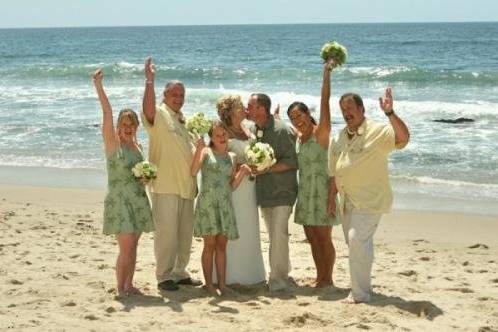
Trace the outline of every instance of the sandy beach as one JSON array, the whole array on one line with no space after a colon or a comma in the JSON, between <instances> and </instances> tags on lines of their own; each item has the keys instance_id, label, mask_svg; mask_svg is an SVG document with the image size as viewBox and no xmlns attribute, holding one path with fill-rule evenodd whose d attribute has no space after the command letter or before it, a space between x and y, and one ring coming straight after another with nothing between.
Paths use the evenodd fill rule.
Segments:
<instances>
[{"instance_id":1,"label":"sandy beach","mask_svg":"<svg viewBox=\"0 0 498 332\"><path fill-rule=\"evenodd\" d=\"M334 271L336 288L316 289L310 286L315 273L309 246L300 227L290 222L292 273L297 287L275 295L269 294L264 285L249 287L235 287L237 293L232 296L214 298L208 296L202 289L182 286L181 291L160 293L156 288L152 234L145 234L140 242L135 283L146 294L115 301L114 266L117 250L114 238L102 235L103 191L0 185L0 291L2 298L0 305L0 330L46 330L144 331L167 330L189 331L202 329L213 330L241 330L245 331L318 329L322 330L427 331L498 331L498 220L496 216L408 211L396 211L383 217L375 238L376 256L373 275L374 296L370 304L346 305L339 301L348 294L349 280L347 253L341 228L337 227L332 231L338 256ZM202 241L194 239L189 269L194 277L202 279L200 260ZM261 222L264 256L267 261L268 239L266 231Z\"/></svg>"}]
</instances>

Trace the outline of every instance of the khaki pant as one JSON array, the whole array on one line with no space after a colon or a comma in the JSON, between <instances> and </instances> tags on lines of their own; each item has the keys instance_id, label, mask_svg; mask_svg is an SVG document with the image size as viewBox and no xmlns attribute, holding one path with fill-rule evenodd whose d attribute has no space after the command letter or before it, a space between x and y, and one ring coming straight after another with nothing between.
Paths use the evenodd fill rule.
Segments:
<instances>
[{"instance_id":1,"label":"khaki pant","mask_svg":"<svg viewBox=\"0 0 498 332\"><path fill-rule=\"evenodd\" d=\"M189 261L193 234L193 200L183 199L177 195L169 194L162 194L152 193L152 209L155 228L154 239L154 247L156 262L156 276L158 283L167 280L173 280L175 281L189 277L186 267Z\"/></svg>"},{"instance_id":2,"label":"khaki pant","mask_svg":"<svg viewBox=\"0 0 498 332\"><path fill-rule=\"evenodd\" d=\"M355 210L350 204L346 204L345 212L342 220L342 224L346 242L348 244L350 276L351 282L351 294L355 301L369 302L371 294L371 273L374 257L373 236L376 230L381 217L381 214L359 210Z\"/></svg>"},{"instance_id":3,"label":"khaki pant","mask_svg":"<svg viewBox=\"0 0 498 332\"><path fill-rule=\"evenodd\" d=\"M289 254L289 240L288 223L290 215L292 212L292 206L276 206L278 207L261 208L262 216L264 219L269 236L270 243L269 250L270 274L269 281L269 285L276 285L274 290L279 290L276 288L286 288L287 284L288 275L291 269Z\"/></svg>"}]
</instances>

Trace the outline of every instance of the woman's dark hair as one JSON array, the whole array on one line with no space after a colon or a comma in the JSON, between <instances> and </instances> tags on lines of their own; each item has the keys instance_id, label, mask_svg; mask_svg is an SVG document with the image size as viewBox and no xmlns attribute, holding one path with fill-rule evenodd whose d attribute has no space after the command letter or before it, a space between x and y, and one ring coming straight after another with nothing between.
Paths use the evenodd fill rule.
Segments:
<instances>
[{"instance_id":1,"label":"woman's dark hair","mask_svg":"<svg viewBox=\"0 0 498 332\"><path fill-rule=\"evenodd\" d=\"M212 148L214 145L212 139L212 135L215 127L221 127L225 129L225 127L222 121L218 119L216 119L211 121L211 125L209 131L208 130L208 135L210 139L209 146L210 147Z\"/></svg>"},{"instance_id":2,"label":"woman's dark hair","mask_svg":"<svg viewBox=\"0 0 498 332\"><path fill-rule=\"evenodd\" d=\"M342 105L343 100L350 98L354 101L357 106L362 107L363 111L364 114L365 110L362 98L357 94L355 93L347 93L342 95L339 101L339 105Z\"/></svg>"},{"instance_id":3,"label":"woman's dark hair","mask_svg":"<svg viewBox=\"0 0 498 332\"><path fill-rule=\"evenodd\" d=\"M306 114L310 117L311 121L314 125L317 125L317 123L315 119L311 115L309 109L305 103L297 101L295 102L294 102L288 107L287 114L290 119L290 111L296 107L301 112Z\"/></svg>"}]
</instances>

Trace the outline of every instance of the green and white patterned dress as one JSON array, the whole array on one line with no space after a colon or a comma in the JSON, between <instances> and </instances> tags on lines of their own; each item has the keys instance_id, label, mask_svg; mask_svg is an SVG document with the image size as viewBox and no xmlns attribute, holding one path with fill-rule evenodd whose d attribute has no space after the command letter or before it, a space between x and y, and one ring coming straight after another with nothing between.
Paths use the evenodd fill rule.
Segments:
<instances>
[{"instance_id":1,"label":"green and white patterned dress","mask_svg":"<svg viewBox=\"0 0 498 332\"><path fill-rule=\"evenodd\" d=\"M314 134L309 140L304 143L297 142L297 153L299 169L297 204L296 202L294 222L306 226L330 226L340 224L339 218L330 217L327 213L329 182L327 152L316 140Z\"/></svg>"},{"instance_id":2,"label":"green and white patterned dress","mask_svg":"<svg viewBox=\"0 0 498 332\"><path fill-rule=\"evenodd\" d=\"M150 204L143 185L136 179L132 173L132 168L138 163L144 160L142 153L122 146L118 148L114 154L107 159L108 187L108 191L104 203L104 223L103 232L108 235L113 234L143 232L150 232L154 229Z\"/></svg>"},{"instance_id":3,"label":"green and white patterned dress","mask_svg":"<svg viewBox=\"0 0 498 332\"><path fill-rule=\"evenodd\" d=\"M239 237L232 201L232 189L230 183L233 168L232 161L229 155L219 156L215 154L209 148L209 152L202 163L201 172L201 189L197 199L194 217L194 236L199 237L210 235L224 234L230 241Z\"/></svg>"}]
</instances>

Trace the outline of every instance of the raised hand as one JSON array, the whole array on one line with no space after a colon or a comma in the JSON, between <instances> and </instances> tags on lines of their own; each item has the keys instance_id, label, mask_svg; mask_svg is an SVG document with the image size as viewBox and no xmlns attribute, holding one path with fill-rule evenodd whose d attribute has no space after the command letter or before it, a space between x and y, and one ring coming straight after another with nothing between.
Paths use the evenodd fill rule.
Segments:
<instances>
[{"instance_id":1,"label":"raised hand","mask_svg":"<svg viewBox=\"0 0 498 332\"><path fill-rule=\"evenodd\" d=\"M142 104L143 113L145 117L149 124L153 125L156 112L155 107L156 109L156 99L154 87L155 69L154 65L151 57L147 57L144 64L145 70L144 69L145 75L145 89Z\"/></svg>"},{"instance_id":2,"label":"raised hand","mask_svg":"<svg viewBox=\"0 0 498 332\"><path fill-rule=\"evenodd\" d=\"M203 137L200 137L196 142L195 144L196 150L201 150L205 147L206 147L205 141L204 141Z\"/></svg>"},{"instance_id":3,"label":"raised hand","mask_svg":"<svg viewBox=\"0 0 498 332\"><path fill-rule=\"evenodd\" d=\"M401 118L394 113L393 106L393 101L392 90L388 87L385 91L385 95L379 98L380 107L388 117L395 134L395 142L396 148L401 149L405 147L408 143L410 138L410 133L408 128Z\"/></svg>"},{"instance_id":4,"label":"raised hand","mask_svg":"<svg viewBox=\"0 0 498 332\"><path fill-rule=\"evenodd\" d=\"M326 72L330 72L337 67L337 64L333 58L330 58L330 59L326 61L324 65L324 69Z\"/></svg>"},{"instance_id":5,"label":"raised hand","mask_svg":"<svg viewBox=\"0 0 498 332\"><path fill-rule=\"evenodd\" d=\"M103 117L103 121L102 130L106 154L107 156L111 156L114 152L119 144L116 138L116 132L113 123L112 109L106 93L104 89L103 84L104 73L102 68L98 68L92 76L94 84L99 100L102 110Z\"/></svg>"},{"instance_id":6,"label":"raised hand","mask_svg":"<svg viewBox=\"0 0 498 332\"><path fill-rule=\"evenodd\" d=\"M94 83L102 83L104 75L103 69L101 68L100 68L96 70L92 76Z\"/></svg>"},{"instance_id":7,"label":"raised hand","mask_svg":"<svg viewBox=\"0 0 498 332\"><path fill-rule=\"evenodd\" d=\"M147 81L153 82L155 77L155 66L152 62L152 58L151 57L147 57L145 60L145 76Z\"/></svg>"},{"instance_id":8,"label":"raised hand","mask_svg":"<svg viewBox=\"0 0 498 332\"><path fill-rule=\"evenodd\" d=\"M204 140L201 136L195 143L195 150L190 170L191 170L191 174L192 176L196 176L200 169L201 169L202 163L204 159L207 154L205 152L207 151L204 149L206 146Z\"/></svg>"},{"instance_id":9,"label":"raised hand","mask_svg":"<svg viewBox=\"0 0 498 332\"><path fill-rule=\"evenodd\" d=\"M275 119L280 119L280 104L281 103L277 104L277 106L274 110L274 111L273 115Z\"/></svg>"},{"instance_id":10,"label":"raised hand","mask_svg":"<svg viewBox=\"0 0 498 332\"><path fill-rule=\"evenodd\" d=\"M386 88L385 93L383 97L379 97L379 103L380 107L384 112L385 113L391 112L393 109L393 102L392 91L390 87Z\"/></svg>"}]
</instances>

